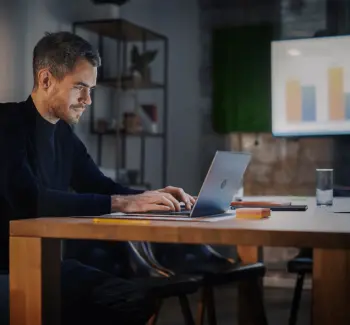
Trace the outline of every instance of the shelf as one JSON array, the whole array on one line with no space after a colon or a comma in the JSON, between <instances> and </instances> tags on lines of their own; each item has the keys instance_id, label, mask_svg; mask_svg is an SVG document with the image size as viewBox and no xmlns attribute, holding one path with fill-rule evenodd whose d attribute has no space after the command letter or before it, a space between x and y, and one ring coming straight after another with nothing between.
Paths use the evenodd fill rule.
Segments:
<instances>
[{"instance_id":1,"label":"shelf","mask_svg":"<svg viewBox=\"0 0 350 325\"><path fill-rule=\"evenodd\" d=\"M122 136L139 137L162 137L165 135L162 133L157 133L145 132L131 133L127 133L124 131L119 131L119 133L118 134ZM103 135L115 135L117 134L116 130L112 129L101 132L100 132L96 130L92 130L92 134Z\"/></svg>"},{"instance_id":2,"label":"shelf","mask_svg":"<svg viewBox=\"0 0 350 325\"><path fill-rule=\"evenodd\" d=\"M116 130L116 128L124 128L124 125L118 123L115 128L112 123L99 121L96 117L94 100L90 109L90 134L95 135L97 139L97 164L101 166L104 148L104 142L109 140L104 136L108 136L116 142L115 150L122 161L117 160L115 168L117 171L121 166L127 167L126 159L131 139L138 139L140 155L140 173L139 182L144 183L146 168L146 154L148 150L148 142L156 141L162 149L162 185L166 187L167 171L167 133L165 128L167 119L168 95L167 89L168 85L168 64L169 56L168 37L164 35L138 25L124 19L102 19L98 20L77 21L73 23L73 34L85 33L92 38L98 47L103 63L104 61L104 50L109 50L109 46L115 43L116 47L116 60L113 72L108 68L99 70L97 81L98 86L112 92L116 92L117 97L124 91L132 91L141 92L148 91L163 92L155 100L155 105L162 105L162 127L158 133L152 133L153 129L142 124L144 130L136 133L131 133L124 130ZM136 70L140 70L140 74L131 75L131 71L129 67L131 59L129 55L131 44L144 50L154 48L154 42L161 47L163 72L158 80L149 80L153 77L150 69L138 66ZM151 188L151 184L127 184L131 186ZM113 106L119 99L114 97L109 100ZM149 140L151 138L160 140Z\"/></svg>"},{"instance_id":3,"label":"shelf","mask_svg":"<svg viewBox=\"0 0 350 325\"><path fill-rule=\"evenodd\" d=\"M128 89L160 89L164 87L165 86L161 83L154 82L150 81L144 81L138 82L136 86L134 84L132 80L127 80L121 81L116 78L105 78L97 81L98 84L100 85L117 88Z\"/></svg>"},{"instance_id":4,"label":"shelf","mask_svg":"<svg viewBox=\"0 0 350 325\"><path fill-rule=\"evenodd\" d=\"M128 21L124 19L108 19L106 20L99 20L85 21L75 22L74 25L76 27L80 27L105 37L109 37L114 39L128 41L152 41L163 40L167 37L137 25Z\"/></svg>"}]
</instances>

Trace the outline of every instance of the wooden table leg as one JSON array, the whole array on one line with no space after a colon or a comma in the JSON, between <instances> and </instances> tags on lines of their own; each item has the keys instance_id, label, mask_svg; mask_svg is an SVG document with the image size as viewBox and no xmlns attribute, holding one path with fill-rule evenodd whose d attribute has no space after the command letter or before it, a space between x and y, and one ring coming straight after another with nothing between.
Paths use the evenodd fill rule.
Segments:
<instances>
[{"instance_id":1,"label":"wooden table leg","mask_svg":"<svg viewBox=\"0 0 350 325\"><path fill-rule=\"evenodd\" d=\"M267 325L267 320L265 310L263 302L263 286L262 279L252 279L247 281L240 281L238 285L238 321L240 325ZM254 263L258 262L259 248L254 246L239 246L237 248L238 254L242 262L246 264Z\"/></svg>"},{"instance_id":2,"label":"wooden table leg","mask_svg":"<svg viewBox=\"0 0 350 325\"><path fill-rule=\"evenodd\" d=\"M313 256L313 278L312 301L312 324L322 325L331 324L343 325L350 324L350 250L337 250L315 249Z\"/></svg>"},{"instance_id":3,"label":"wooden table leg","mask_svg":"<svg viewBox=\"0 0 350 325\"><path fill-rule=\"evenodd\" d=\"M56 239L49 239L18 237L10 237L10 325L60 325L60 241Z\"/></svg>"}]
</instances>

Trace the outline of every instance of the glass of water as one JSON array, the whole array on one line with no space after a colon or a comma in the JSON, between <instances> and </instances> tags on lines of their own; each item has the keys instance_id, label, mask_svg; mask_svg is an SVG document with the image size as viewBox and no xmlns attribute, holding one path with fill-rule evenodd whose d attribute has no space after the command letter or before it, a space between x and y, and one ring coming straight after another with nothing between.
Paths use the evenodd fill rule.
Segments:
<instances>
[{"instance_id":1,"label":"glass of water","mask_svg":"<svg viewBox=\"0 0 350 325\"><path fill-rule=\"evenodd\" d=\"M316 169L316 202L317 206L332 206L333 204L333 169Z\"/></svg>"}]
</instances>

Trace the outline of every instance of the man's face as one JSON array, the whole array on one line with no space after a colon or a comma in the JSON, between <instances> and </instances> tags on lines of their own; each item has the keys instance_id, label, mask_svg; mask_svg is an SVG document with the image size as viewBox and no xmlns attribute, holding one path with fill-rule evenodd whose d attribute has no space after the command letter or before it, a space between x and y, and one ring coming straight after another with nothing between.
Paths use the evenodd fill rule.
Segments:
<instances>
[{"instance_id":1,"label":"man's face","mask_svg":"<svg viewBox=\"0 0 350 325\"><path fill-rule=\"evenodd\" d=\"M92 66L87 60L81 59L77 63L74 70L69 74L67 74L61 81L54 80L47 94L46 103L52 116L58 119L62 119L69 124L77 124L82 114L86 108L86 106L91 104L90 90L96 86L97 68Z\"/></svg>"}]
</instances>

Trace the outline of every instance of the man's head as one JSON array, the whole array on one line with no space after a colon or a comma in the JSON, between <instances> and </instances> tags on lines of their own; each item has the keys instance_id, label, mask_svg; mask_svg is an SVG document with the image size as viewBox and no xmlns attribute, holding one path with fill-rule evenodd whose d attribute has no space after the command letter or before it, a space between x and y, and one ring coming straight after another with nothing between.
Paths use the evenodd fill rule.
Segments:
<instances>
[{"instance_id":1,"label":"man's head","mask_svg":"<svg viewBox=\"0 0 350 325\"><path fill-rule=\"evenodd\" d=\"M76 124L87 105L91 104L90 90L96 85L97 69L101 64L101 60L97 51L93 49L89 43L77 35L67 32L58 32L56 33L46 34L37 44L34 49L33 56L33 63L34 85L33 93L43 106L51 121L56 123L60 118L70 124Z\"/></svg>"}]
</instances>

